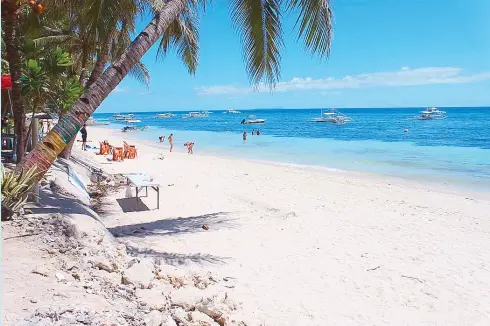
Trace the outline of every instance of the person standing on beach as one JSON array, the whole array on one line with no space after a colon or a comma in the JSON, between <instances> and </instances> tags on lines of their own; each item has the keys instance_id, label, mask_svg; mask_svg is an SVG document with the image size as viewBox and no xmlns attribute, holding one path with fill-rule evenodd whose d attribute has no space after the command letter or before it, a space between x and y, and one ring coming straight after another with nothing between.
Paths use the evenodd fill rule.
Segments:
<instances>
[{"instance_id":1,"label":"person standing on beach","mask_svg":"<svg viewBox=\"0 0 490 326\"><path fill-rule=\"evenodd\" d=\"M82 128L81 127L80 132L82 136L82 150L85 151L86 151L87 134L86 125L85 123Z\"/></svg>"},{"instance_id":2,"label":"person standing on beach","mask_svg":"<svg viewBox=\"0 0 490 326\"><path fill-rule=\"evenodd\" d=\"M261 135L260 134L260 129L258 129L256 133L257 136Z\"/></svg>"},{"instance_id":3,"label":"person standing on beach","mask_svg":"<svg viewBox=\"0 0 490 326\"><path fill-rule=\"evenodd\" d=\"M245 131L243 134L243 139L245 142L247 138L247 134Z\"/></svg>"},{"instance_id":4,"label":"person standing on beach","mask_svg":"<svg viewBox=\"0 0 490 326\"><path fill-rule=\"evenodd\" d=\"M252 137L254 135L255 131L256 130L252 129Z\"/></svg>"},{"instance_id":5,"label":"person standing on beach","mask_svg":"<svg viewBox=\"0 0 490 326\"><path fill-rule=\"evenodd\" d=\"M171 133L168 138L168 139L170 146L170 152L172 152L173 148L173 133Z\"/></svg>"}]
</instances>

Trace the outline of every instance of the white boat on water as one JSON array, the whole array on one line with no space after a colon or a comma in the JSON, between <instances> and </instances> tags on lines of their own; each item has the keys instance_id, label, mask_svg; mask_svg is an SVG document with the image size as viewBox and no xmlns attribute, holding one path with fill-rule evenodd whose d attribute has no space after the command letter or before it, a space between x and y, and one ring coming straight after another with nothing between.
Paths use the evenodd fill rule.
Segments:
<instances>
[{"instance_id":1,"label":"white boat on water","mask_svg":"<svg viewBox=\"0 0 490 326\"><path fill-rule=\"evenodd\" d=\"M181 118L197 118L208 117L208 113L204 112L189 112L189 113L182 116Z\"/></svg>"},{"instance_id":2,"label":"white boat on water","mask_svg":"<svg viewBox=\"0 0 490 326\"><path fill-rule=\"evenodd\" d=\"M246 118L248 119L243 119L241 122L241 124L260 124L265 123L265 119L257 119L255 115L251 115Z\"/></svg>"},{"instance_id":3,"label":"white boat on water","mask_svg":"<svg viewBox=\"0 0 490 326\"><path fill-rule=\"evenodd\" d=\"M157 118L171 118L175 116L175 114L169 113L164 113L162 114L157 114Z\"/></svg>"},{"instance_id":4,"label":"white boat on water","mask_svg":"<svg viewBox=\"0 0 490 326\"><path fill-rule=\"evenodd\" d=\"M223 113L234 114L241 114L241 112L237 110L231 109L228 110L223 112Z\"/></svg>"},{"instance_id":5,"label":"white boat on water","mask_svg":"<svg viewBox=\"0 0 490 326\"><path fill-rule=\"evenodd\" d=\"M331 109L325 112L322 109L321 114L321 116L316 118L312 118L311 122L330 123L340 125L346 124L353 121L353 119L349 117L334 109Z\"/></svg>"},{"instance_id":6,"label":"white boat on water","mask_svg":"<svg viewBox=\"0 0 490 326\"><path fill-rule=\"evenodd\" d=\"M104 122L100 122L95 119L96 118L91 117L90 116L86 122L86 125L89 126L95 126L108 125L109 123Z\"/></svg>"},{"instance_id":7,"label":"white boat on water","mask_svg":"<svg viewBox=\"0 0 490 326\"><path fill-rule=\"evenodd\" d=\"M134 119L129 119L127 120L123 120L127 123L140 123L141 121L142 120Z\"/></svg>"},{"instance_id":8,"label":"white boat on water","mask_svg":"<svg viewBox=\"0 0 490 326\"><path fill-rule=\"evenodd\" d=\"M127 132L142 131L148 128L146 127L148 126L138 127L137 127L133 125L127 125L120 130L123 132Z\"/></svg>"},{"instance_id":9,"label":"white boat on water","mask_svg":"<svg viewBox=\"0 0 490 326\"><path fill-rule=\"evenodd\" d=\"M114 114L113 117L114 120L119 121L124 121L134 119L134 114Z\"/></svg>"},{"instance_id":10,"label":"white boat on water","mask_svg":"<svg viewBox=\"0 0 490 326\"><path fill-rule=\"evenodd\" d=\"M432 107L433 108L428 108L422 111L420 111L421 115L414 117L420 120L439 120L447 118L446 111L439 110L438 108Z\"/></svg>"}]
</instances>

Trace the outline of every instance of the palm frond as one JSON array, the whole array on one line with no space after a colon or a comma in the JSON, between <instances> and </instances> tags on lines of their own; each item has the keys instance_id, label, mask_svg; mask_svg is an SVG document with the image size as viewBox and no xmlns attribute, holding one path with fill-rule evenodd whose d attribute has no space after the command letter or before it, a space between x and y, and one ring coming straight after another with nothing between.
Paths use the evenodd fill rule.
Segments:
<instances>
[{"instance_id":1,"label":"palm frond","mask_svg":"<svg viewBox=\"0 0 490 326\"><path fill-rule=\"evenodd\" d=\"M182 14L175 20L170 25L165 32L159 44L157 54L157 58L164 58L165 56L171 48L175 48L179 56L188 69L189 73L194 74L197 68L199 61L199 44L198 42L199 34L197 26L198 22L197 16L191 12L187 12Z\"/></svg>"},{"instance_id":2,"label":"palm frond","mask_svg":"<svg viewBox=\"0 0 490 326\"><path fill-rule=\"evenodd\" d=\"M129 75L139 82L143 84L147 87L149 86L150 80L150 75L149 71L145 65L140 61L129 71Z\"/></svg>"},{"instance_id":3,"label":"palm frond","mask_svg":"<svg viewBox=\"0 0 490 326\"><path fill-rule=\"evenodd\" d=\"M306 48L314 54L317 54L321 56L328 56L330 52L331 42L333 37L332 18L332 12L329 4L329 0L289 0L287 6L290 11L294 11L298 10L299 14L295 25L298 29L298 39L303 39Z\"/></svg>"},{"instance_id":4,"label":"palm frond","mask_svg":"<svg viewBox=\"0 0 490 326\"><path fill-rule=\"evenodd\" d=\"M74 41L75 39L70 35L55 35L51 36L47 36L38 38L33 40L34 46L39 49L42 48L62 44L68 41Z\"/></svg>"},{"instance_id":5,"label":"palm frond","mask_svg":"<svg viewBox=\"0 0 490 326\"><path fill-rule=\"evenodd\" d=\"M273 87L280 77L280 49L283 45L282 36L280 8L281 6L281 0L233 0L231 11L233 23L238 30L240 34L243 47L243 53L246 63L246 68L248 72L251 83L257 85L263 80L272 87Z\"/></svg>"}]
</instances>

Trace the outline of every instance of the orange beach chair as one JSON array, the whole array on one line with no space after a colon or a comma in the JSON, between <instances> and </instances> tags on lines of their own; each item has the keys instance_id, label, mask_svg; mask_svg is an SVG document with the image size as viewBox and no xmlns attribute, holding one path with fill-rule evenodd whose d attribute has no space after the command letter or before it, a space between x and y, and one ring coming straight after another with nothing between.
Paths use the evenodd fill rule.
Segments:
<instances>
[{"instance_id":1,"label":"orange beach chair","mask_svg":"<svg viewBox=\"0 0 490 326\"><path fill-rule=\"evenodd\" d=\"M120 161L118 160L124 161L124 157L123 148L121 147L113 147L113 161Z\"/></svg>"},{"instance_id":2,"label":"orange beach chair","mask_svg":"<svg viewBox=\"0 0 490 326\"><path fill-rule=\"evenodd\" d=\"M107 141L103 141L105 142L99 142L100 144L100 148L99 155L105 155L110 154L111 150L111 146L109 145Z\"/></svg>"},{"instance_id":3,"label":"orange beach chair","mask_svg":"<svg viewBox=\"0 0 490 326\"><path fill-rule=\"evenodd\" d=\"M133 145L129 145L127 142L123 142L124 146L124 158L133 159L135 159L137 156L137 151L135 146Z\"/></svg>"}]
</instances>

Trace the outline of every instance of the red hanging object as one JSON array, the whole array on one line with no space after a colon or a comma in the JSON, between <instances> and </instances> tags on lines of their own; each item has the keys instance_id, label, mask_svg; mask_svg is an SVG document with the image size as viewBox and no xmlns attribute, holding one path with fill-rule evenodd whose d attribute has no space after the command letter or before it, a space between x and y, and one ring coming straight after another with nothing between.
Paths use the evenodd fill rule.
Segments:
<instances>
[{"instance_id":1,"label":"red hanging object","mask_svg":"<svg viewBox=\"0 0 490 326\"><path fill-rule=\"evenodd\" d=\"M1 89L11 89L12 87L12 82L11 75L2 75L1 78Z\"/></svg>"}]
</instances>

